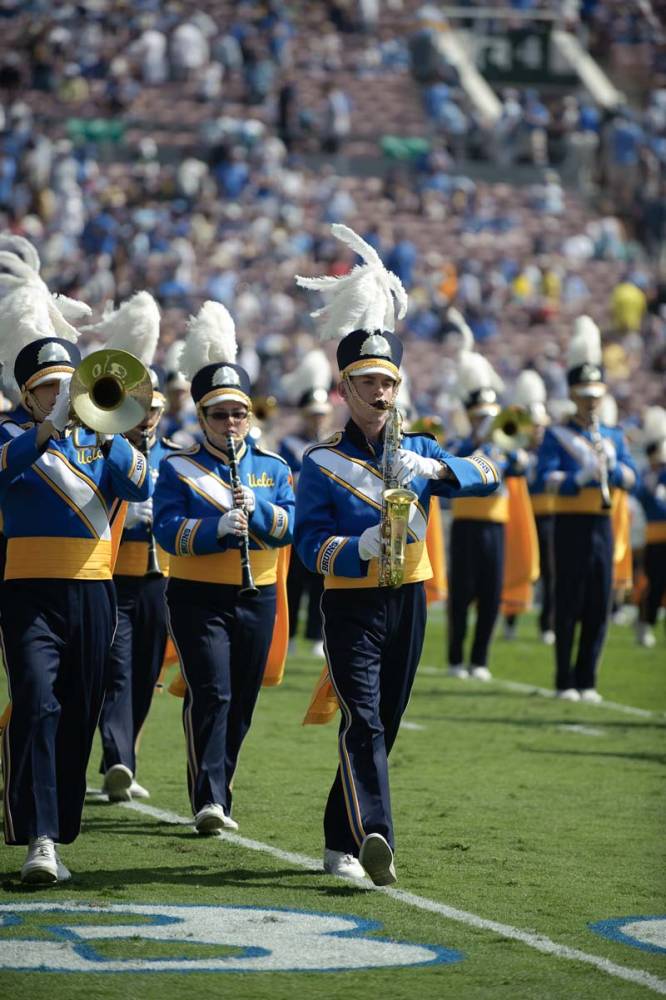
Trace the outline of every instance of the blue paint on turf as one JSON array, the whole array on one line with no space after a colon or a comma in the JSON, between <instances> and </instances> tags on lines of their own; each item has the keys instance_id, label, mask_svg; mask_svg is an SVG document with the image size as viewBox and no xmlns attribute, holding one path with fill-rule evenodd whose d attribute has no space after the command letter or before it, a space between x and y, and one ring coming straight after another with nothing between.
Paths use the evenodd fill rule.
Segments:
<instances>
[{"instance_id":1,"label":"blue paint on turf","mask_svg":"<svg viewBox=\"0 0 666 1000\"><path fill-rule=\"evenodd\" d=\"M642 950L662 954L666 953L666 948L639 939L624 933L622 928L630 923L660 921L666 920L666 915L651 916L629 916L601 921L587 925L591 930L603 937Z\"/></svg>"}]
</instances>

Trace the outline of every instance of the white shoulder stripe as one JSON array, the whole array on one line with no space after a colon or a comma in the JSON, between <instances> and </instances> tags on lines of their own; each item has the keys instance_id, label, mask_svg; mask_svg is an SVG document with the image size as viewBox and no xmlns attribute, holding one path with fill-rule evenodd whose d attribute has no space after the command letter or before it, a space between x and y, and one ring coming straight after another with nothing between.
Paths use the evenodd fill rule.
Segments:
<instances>
[{"instance_id":1,"label":"white shoulder stripe","mask_svg":"<svg viewBox=\"0 0 666 1000\"><path fill-rule=\"evenodd\" d=\"M107 509L103 499L92 482L82 473L74 469L62 454L56 451L48 450L32 466L56 491L67 504L72 507L94 536L103 540L111 540L111 534Z\"/></svg>"},{"instance_id":2,"label":"white shoulder stripe","mask_svg":"<svg viewBox=\"0 0 666 1000\"><path fill-rule=\"evenodd\" d=\"M230 487L203 466L189 458L179 454L168 458L167 460L178 476L197 493L219 510L225 512L233 508L233 496Z\"/></svg>"}]
</instances>

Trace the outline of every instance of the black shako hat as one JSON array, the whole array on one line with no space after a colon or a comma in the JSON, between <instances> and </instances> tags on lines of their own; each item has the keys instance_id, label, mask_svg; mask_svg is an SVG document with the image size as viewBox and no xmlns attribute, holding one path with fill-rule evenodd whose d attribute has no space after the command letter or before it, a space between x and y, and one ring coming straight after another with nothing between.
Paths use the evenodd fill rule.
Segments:
<instances>
[{"instance_id":1,"label":"black shako hat","mask_svg":"<svg viewBox=\"0 0 666 1000\"><path fill-rule=\"evenodd\" d=\"M16 358L14 366L14 377L21 390L29 390L45 382L72 374L81 361L81 355L77 346L69 340L51 337L36 340L22 348Z\"/></svg>"},{"instance_id":2,"label":"black shako hat","mask_svg":"<svg viewBox=\"0 0 666 1000\"><path fill-rule=\"evenodd\" d=\"M337 348L337 362L341 375L346 376L380 373L388 374L396 380L400 378L399 369L403 353L403 346L400 340L395 334L380 330L370 333L365 330L355 330L343 337Z\"/></svg>"},{"instance_id":3,"label":"black shako hat","mask_svg":"<svg viewBox=\"0 0 666 1000\"><path fill-rule=\"evenodd\" d=\"M195 403L206 407L218 402L231 401L239 401L251 409L251 382L247 373L242 367L229 362L221 363L209 364L201 369L195 374L191 384L191 394Z\"/></svg>"}]
</instances>

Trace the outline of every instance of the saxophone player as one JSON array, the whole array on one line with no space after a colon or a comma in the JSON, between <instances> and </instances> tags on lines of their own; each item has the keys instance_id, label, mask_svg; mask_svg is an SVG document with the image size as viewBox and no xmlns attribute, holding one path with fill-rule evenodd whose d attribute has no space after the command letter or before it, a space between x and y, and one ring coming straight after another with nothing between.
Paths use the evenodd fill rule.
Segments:
<instances>
[{"instance_id":1,"label":"saxophone player","mask_svg":"<svg viewBox=\"0 0 666 1000\"><path fill-rule=\"evenodd\" d=\"M611 516L613 490L633 491L636 485L636 470L622 432L599 424L599 407L606 392L599 329L589 316L580 316L576 321L567 356L567 379L575 413L567 423L547 427L538 456L535 484L537 490L553 496L555 572L555 651L556 661L555 692L557 697L570 701L600 702L601 698L597 690L597 669L609 620L612 592L613 546ZM574 656L574 634L578 622L581 626L578 647Z\"/></svg>"},{"instance_id":2,"label":"saxophone player","mask_svg":"<svg viewBox=\"0 0 666 1000\"><path fill-rule=\"evenodd\" d=\"M276 617L278 549L290 543L293 529L294 496L288 463L254 443L249 436L251 413L251 384L247 372L235 362L237 349L234 322L224 306L208 301L190 322L179 366L190 383L204 442L164 458L155 490L154 531L159 544L171 554L167 598L170 631L176 647L185 683L183 718L187 749L189 793L197 832L204 835L239 827L232 815L232 783L241 746L249 729L269 653ZM249 557L251 586L244 585L241 555ZM232 450L241 484L232 486Z\"/></svg>"},{"instance_id":3,"label":"saxophone player","mask_svg":"<svg viewBox=\"0 0 666 1000\"><path fill-rule=\"evenodd\" d=\"M328 675L342 714L339 733L339 764L328 798L324 818L324 870L354 879L369 877L377 885L390 885L396 878L393 856L394 846L387 759L396 738L402 714L406 708L424 640L426 605L423 581L431 576L425 541L430 495L488 494L497 487L497 475L491 463L482 458L457 459L450 456L427 434L405 435L402 441L389 443L385 435L400 384L401 342L394 334L396 297L401 319L407 306L406 294L396 276L385 270L374 250L344 225L333 225L332 233L360 255L365 262L340 279L296 278L300 286L327 290L328 304L320 313L323 336L341 337L336 353L340 376L339 388L351 415L343 431L307 450L301 470L296 504L295 547L305 566L325 577L321 613ZM379 568L383 533L380 518L384 488L382 471L385 448L394 448L391 480L411 487L418 501L411 506L402 586L379 587Z\"/></svg>"}]
</instances>

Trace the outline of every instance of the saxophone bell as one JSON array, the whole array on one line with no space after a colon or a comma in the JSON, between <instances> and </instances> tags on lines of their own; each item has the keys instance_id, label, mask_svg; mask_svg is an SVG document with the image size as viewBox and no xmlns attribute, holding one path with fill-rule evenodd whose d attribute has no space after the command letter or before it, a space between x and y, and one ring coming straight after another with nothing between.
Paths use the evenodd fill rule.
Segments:
<instances>
[{"instance_id":1,"label":"saxophone bell","mask_svg":"<svg viewBox=\"0 0 666 1000\"><path fill-rule=\"evenodd\" d=\"M411 506L419 499L414 491L400 487L393 471L394 459L402 439L402 417L399 410L392 406L385 426L382 471L384 483L380 527L380 549L378 575L379 587L400 587L404 579L408 524Z\"/></svg>"}]
</instances>

